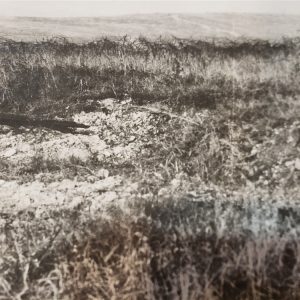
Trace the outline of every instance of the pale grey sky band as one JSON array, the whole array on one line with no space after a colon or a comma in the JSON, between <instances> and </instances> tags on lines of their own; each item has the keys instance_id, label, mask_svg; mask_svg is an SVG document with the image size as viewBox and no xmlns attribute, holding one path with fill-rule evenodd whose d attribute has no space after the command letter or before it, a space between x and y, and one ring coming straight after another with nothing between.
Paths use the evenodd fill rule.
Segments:
<instances>
[{"instance_id":1,"label":"pale grey sky band","mask_svg":"<svg viewBox=\"0 0 300 300\"><path fill-rule=\"evenodd\" d=\"M109 16L130 14L167 13L188 13L199 14L209 12L224 13L251 13L274 14L300 14L300 1L245 1L242 0L238 1L0 1L0 16L23 16L46 17L86 17Z\"/></svg>"}]
</instances>

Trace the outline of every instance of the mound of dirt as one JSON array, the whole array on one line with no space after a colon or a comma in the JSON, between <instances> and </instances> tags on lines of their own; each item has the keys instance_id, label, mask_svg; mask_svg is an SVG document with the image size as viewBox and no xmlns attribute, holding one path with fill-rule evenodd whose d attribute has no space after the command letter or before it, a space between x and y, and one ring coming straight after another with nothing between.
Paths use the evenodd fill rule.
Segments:
<instances>
[{"instance_id":1,"label":"mound of dirt","mask_svg":"<svg viewBox=\"0 0 300 300\"><path fill-rule=\"evenodd\" d=\"M155 121L148 112L124 111L123 105L119 105L109 102L111 113L108 115L102 112L81 113L74 116L74 121L86 124L88 128L79 129L73 133L64 133L59 131L43 128L26 128L22 127L17 130L1 124L0 133L0 157L4 165L8 166L8 171L15 170L15 174L20 173L19 169L25 170L30 169L30 164L35 164L38 170L30 170L35 174L24 181L17 177L7 179L3 174L0 184L0 211L10 211L14 212L30 208L34 208L42 211L48 207L52 209L69 208L79 205L83 205L93 212L106 210L112 205L125 208L125 204L130 198L131 193L136 193L137 186L120 175L109 176L110 171L98 167L93 168L92 161L96 162L97 166L112 161L125 162L133 159L155 131ZM67 179L62 176L51 174L51 171L47 173L47 168L39 170L39 165L44 162L52 163L58 166L80 164L74 166L88 171L82 178L75 177ZM51 181L46 179L51 177ZM104 100L103 105L107 104Z\"/></svg>"}]
</instances>

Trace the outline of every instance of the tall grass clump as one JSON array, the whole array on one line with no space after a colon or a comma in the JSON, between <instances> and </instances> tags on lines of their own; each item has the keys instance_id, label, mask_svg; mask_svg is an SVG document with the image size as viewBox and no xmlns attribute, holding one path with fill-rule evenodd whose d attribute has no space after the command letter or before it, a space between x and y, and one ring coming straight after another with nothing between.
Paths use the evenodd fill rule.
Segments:
<instances>
[{"instance_id":1,"label":"tall grass clump","mask_svg":"<svg viewBox=\"0 0 300 300\"><path fill-rule=\"evenodd\" d=\"M0 261L2 273L0 280L0 294L3 299L163 299L227 299L253 299L299 299L300 294L299 277L299 236L276 233L272 236L261 233L259 236L246 232L238 232L230 227L222 231L218 228L213 229L219 222L218 217L204 220L205 210L199 215L194 205L187 203L178 205L173 202L168 204L146 204L143 209L130 215L119 214L110 220L92 217L82 210L69 210L51 211L38 217L31 212L19 213L18 222L7 219L5 246L0 248L1 253L5 254Z\"/></svg>"},{"instance_id":2,"label":"tall grass clump","mask_svg":"<svg viewBox=\"0 0 300 300\"><path fill-rule=\"evenodd\" d=\"M39 42L16 42L9 40L1 41L0 49L1 69L0 88L1 110L7 110L26 113L41 113L46 111L50 114L65 111L57 108L71 106L75 112L90 99L100 99L111 97L122 99L129 96L138 104L161 101L167 101L174 106L192 106L200 108L214 108L220 105L231 105L230 101L268 98L276 92L288 96L293 96L298 91L295 86L299 79L299 55L299 41L295 39L283 40L275 43L261 40L239 40L235 41L219 40L208 41L176 39L166 40L160 39L151 41L144 38L133 39L126 37L120 39L104 38L97 41L81 44L76 44L65 40L55 39Z\"/></svg>"}]
</instances>

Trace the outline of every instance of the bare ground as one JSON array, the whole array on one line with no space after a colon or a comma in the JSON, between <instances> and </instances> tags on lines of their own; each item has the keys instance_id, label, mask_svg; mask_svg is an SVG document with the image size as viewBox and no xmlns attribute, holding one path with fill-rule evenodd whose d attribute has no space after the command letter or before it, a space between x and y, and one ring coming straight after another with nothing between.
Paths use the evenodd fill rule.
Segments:
<instances>
[{"instance_id":1,"label":"bare ground","mask_svg":"<svg viewBox=\"0 0 300 300\"><path fill-rule=\"evenodd\" d=\"M107 162L107 160L114 160L121 164L129 160L134 160L136 153L140 151L145 142L148 132L155 129L150 124L151 118L147 112L134 112L122 115L123 108L117 106L109 115L101 112L89 113L82 113L74 116L74 120L90 125L89 129L67 134L42 128L21 128L14 130L6 126L1 126L1 140L0 153L2 166L9 166L9 172L2 171L0 185L1 210L6 212L10 209L16 211L31 208L47 209L50 207L54 209L70 208L82 204L89 207L89 210L104 210L110 206L124 204L131 194L137 192L136 185L122 174L110 174L110 170L101 167L101 162ZM68 167L78 168L78 174L69 174L66 179L59 168ZM30 170L30 165L35 164L37 168L46 162L55 166L45 166L45 169L37 170ZM112 109L113 100L108 100L106 104ZM28 175L32 172L36 174Z\"/></svg>"},{"instance_id":2,"label":"bare ground","mask_svg":"<svg viewBox=\"0 0 300 300\"><path fill-rule=\"evenodd\" d=\"M290 207L294 210L300 201L297 185L300 163L296 155L285 150L276 154L273 158L278 163L272 165L273 174L262 173L255 184L249 180L245 186L233 191L215 185L202 182L197 176L191 177L179 172L168 181L163 180L163 172L139 173L139 166L141 158L155 142L155 138L163 131L161 123L168 123L171 118L180 118L191 125L200 121L201 117L190 119L189 117L169 114L166 122L164 110L151 107L138 108L127 102L121 103L113 98L101 101L102 108L106 108L106 112L100 111L87 113L83 112L73 116L74 121L89 125L89 129L78 129L72 133L62 133L58 131L42 128L22 128L14 129L1 125L0 146L1 167L0 172L0 209L2 213L15 213L33 209L37 216L48 210L61 210L79 207L93 215L98 214L107 215L115 209L128 211L136 199L144 200L157 198L159 202L171 198L200 203L218 200L231 206L237 203L245 210L257 211L253 214L255 220L247 223L255 232L259 226L268 228L264 213L266 208L269 212L269 225L277 224L281 207ZM249 156L265 155L266 148L270 146L262 143L254 147ZM151 181L157 184L158 189L152 190L143 182L151 177ZM274 135L282 138L290 128L275 131ZM276 176L280 178L278 189L269 187L270 182L277 180ZM290 144L295 142L290 134L288 138ZM209 118L203 110L201 118ZM258 169L254 164L252 171ZM297 152L299 148L291 147ZM297 122L291 128L297 127ZM292 187L287 185L292 181ZM228 219L225 213L224 218Z\"/></svg>"}]
</instances>

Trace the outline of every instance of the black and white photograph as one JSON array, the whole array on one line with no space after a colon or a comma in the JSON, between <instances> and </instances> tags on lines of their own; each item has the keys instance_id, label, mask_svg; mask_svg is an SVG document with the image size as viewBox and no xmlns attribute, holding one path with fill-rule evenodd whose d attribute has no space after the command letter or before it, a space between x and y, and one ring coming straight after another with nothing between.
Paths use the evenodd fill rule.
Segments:
<instances>
[{"instance_id":1,"label":"black and white photograph","mask_svg":"<svg viewBox=\"0 0 300 300\"><path fill-rule=\"evenodd\" d=\"M24 0L20 1L0 1L0 300L300 300L300 1L226 1L119 0L91 1Z\"/></svg>"}]
</instances>

